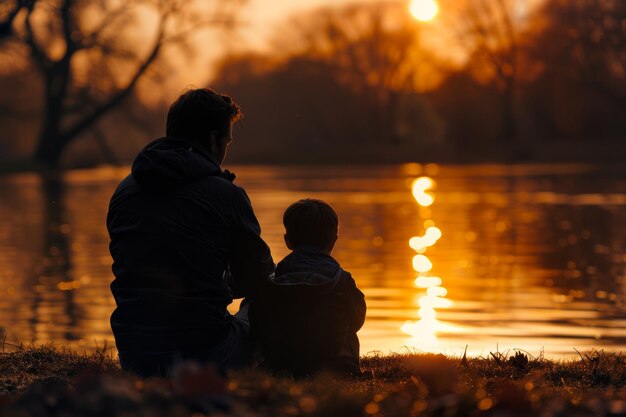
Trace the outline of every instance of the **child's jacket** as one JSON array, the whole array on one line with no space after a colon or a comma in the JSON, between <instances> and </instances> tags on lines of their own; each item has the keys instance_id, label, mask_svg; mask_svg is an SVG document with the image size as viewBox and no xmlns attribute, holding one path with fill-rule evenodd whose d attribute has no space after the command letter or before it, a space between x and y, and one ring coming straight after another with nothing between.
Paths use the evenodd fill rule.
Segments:
<instances>
[{"instance_id":1,"label":"child's jacket","mask_svg":"<svg viewBox=\"0 0 626 417\"><path fill-rule=\"evenodd\" d=\"M343 270L333 257L315 248L298 248L278 264L275 277L267 281L251 303L250 316L252 332L269 367L279 371L287 371L295 376L307 375L322 370L327 370L348 374L360 374L359 343L356 333L364 324L366 308L363 293L357 288L354 280L349 273Z\"/></svg>"}]
</instances>

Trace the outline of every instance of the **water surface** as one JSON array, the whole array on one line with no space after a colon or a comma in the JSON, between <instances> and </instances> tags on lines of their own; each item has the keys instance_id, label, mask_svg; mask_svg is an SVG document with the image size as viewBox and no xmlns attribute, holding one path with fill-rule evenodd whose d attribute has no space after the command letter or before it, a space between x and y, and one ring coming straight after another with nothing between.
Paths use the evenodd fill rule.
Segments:
<instances>
[{"instance_id":1,"label":"water surface","mask_svg":"<svg viewBox=\"0 0 626 417\"><path fill-rule=\"evenodd\" d=\"M618 351L626 348L626 307L624 303L626 268L626 169L591 166L446 166L410 164L394 166L338 167L287 167L259 166L231 167L239 175L236 181L247 189L276 262L288 253L283 242L282 212L289 204L303 197L323 198L335 207L340 217L340 236L334 254L345 269L351 272L366 296L368 309L366 324L359 334L363 353L416 350L461 354L467 344L469 353L478 354L520 348L536 355L543 351L549 358L575 355L575 350L603 349ZM6 340L49 342L85 350L114 345L108 319L115 305L108 288L112 278L105 219L108 199L129 168L101 168L66 173L60 182L31 173L0 177L0 328L4 329Z\"/></svg>"}]
</instances>

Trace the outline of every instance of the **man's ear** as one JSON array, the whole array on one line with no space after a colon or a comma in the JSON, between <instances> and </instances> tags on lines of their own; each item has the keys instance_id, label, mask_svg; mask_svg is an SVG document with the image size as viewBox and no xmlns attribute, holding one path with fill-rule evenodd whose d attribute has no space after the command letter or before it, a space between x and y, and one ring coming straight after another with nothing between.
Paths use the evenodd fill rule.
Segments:
<instances>
[{"instance_id":1,"label":"man's ear","mask_svg":"<svg viewBox=\"0 0 626 417\"><path fill-rule=\"evenodd\" d=\"M293 250L293 247L292 247L288 237L286 233L284 236L284 240L286 245L288 248L288 249Z\"/></svg>"},{"instance_id":2,"label":"man's ear","mask_svg":"<svg viewBox=\"0 0 626 417\"><path fill-rule=\"evenodd\" d=\"M330 243L329 245L328 252L331 253L334 247L336 242L338 239L338 235L335 235L333 239Z\"/></svg>"},{"instance_id":3,"label":"man's ear","mask_svg":"<svg viewBox=\"0 0 626 417\"><path fill-rule=\"evenodd\" d=\"M209 135L209 148L212 154L217 155L218 151L218 133L216 130L212 130Z\"/></svg>"}]
</instances>

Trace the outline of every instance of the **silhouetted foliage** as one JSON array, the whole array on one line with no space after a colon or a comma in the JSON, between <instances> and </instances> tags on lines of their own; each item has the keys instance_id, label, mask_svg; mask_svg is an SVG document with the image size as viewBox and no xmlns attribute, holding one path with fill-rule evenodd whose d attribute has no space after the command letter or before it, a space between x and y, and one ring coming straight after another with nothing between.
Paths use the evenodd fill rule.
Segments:
<instances>
[{"instance_id":1,"label":"silhouetted foliage","mask_svg":"<svg viewBox=\"0 0 626 417\"><path fill-rule=\"evenodd\" d=\"M516 16L521 2L517 0L465 0L454 16L456 26L454 31L459 41L470 55L466 69L480 80L485 80L493 85L493 91L498 95L501 112L500 131L498 137L502 142L516 141L517 131L516 97L519 67L519 46L522 29Z\"/></svg>"},{"instance_id":2,"label":"silhouetted foliage","mask_svg":"<svg viewBox=\"0 0 626 417\"><path fill-rule=\"evenodd\" d=\"M65 0L60 1L44 0L19 0L3 14L2 24L11 26L4 32L8 43L19 44L20 50L25 52L43 81L41 126L34 155L34 160L55 168L68 144L88 132L95 135L102 149L108 148L96 123L129 96L135 87L162 54L164 47L171 44L181 45L197 30L212 24L228 25L232 23L232 13L237 2L216 1L214 10L201 12L191 4L182 0L138 1L130 3L117 3L109 1Z\"/></svg>"},{"instance_id":3,"label":"silhouetted foliage","mask_svg":"<svg viewBox=\"0 0 626 417\"><path fill-rule=\"evenodd\" d=\"M20 11L27 8L37 0L8 0L0 4L0 41L11 36L13 33L13 23Z\"/></svg>"},{"instance_id":4,"label":"silhouetted foliage","mask_svg":"<svg viewBox=\"0 0 626 417\"><path fill-rule=\"evenodd\" d=\"M374 5L321 10L306 18L306 22L295 21L292 27L293 37L301 41L273 62L254 55L228 57L222 64L215 79L215 88L230 92L248 110L238 136L242 141L251 140L238 146L237 156L242 159L263 158L270 161L342 161L349 160L359 148L360 160L382 161L414 158L424 144L431 144L439 139L438 122L417 89L420 56L427 54L419 48L419 31L415 23L397 9Z\"/></svg>"},{"instance_id":5,"label":"silhouetted foliage","mask_svg":"<svg viewBox=\"0 0 626 417\"><path fill-rule=\"evenodd\" d=\"M226 58L215 78L215 84L241 99L248 118L241 129L241 138L259 143L244 143L234 154L244 160L293 160L359 161L448 160L463 161L541 158L590 158L589 149L611 159L611 149L595 145L595 141L623 137L626 132L626 114L622 103L624 95L625 31L624 5L614 0L577 0L572 2L549 0L541 7L521 13L521 2L514 0L470 0L449 6L447 28L466 54L463 66L446 65L444 59L423 48L420 37L423 30L414 22L407 20L407 12L392 2L324 9L304 16L280 30L281 39L289 39L290 44L278 42L277 52L266 56L252 55ZM417 79L424 71L435 72L436 80L423 89ZM574 138L581 144L575 148L565 142Z\"/></svg>"},{"instance_id":6,"label":"silhouetted foliage","mask_svg":"<svg viewBox=\"0 0 626 417\"><path fill-rule=\"evenodd\" d=\"M405 2L378 2L329 7L306 13L276 28L276 37L271 52L231 54L221 60L210 86L235 96L247 116L235 132L238 144L231 149L230 162L388 162L426 160L451 161L485 161L519 159L567 160L616 159L626 133L626 5L620 0L548 0L523 12L519 0L440 0L441 12L438 23L426 28L410 17ZM137 42L126 9L118 15L108 8L110 2L16 0L0 5L0 22L12 22L11 31L0 39L0 84L5 92L0 101L0 117L7 128L0 135L0 148L10 154L32 147L34 113L42 120L36 157L53 166L69 143L78 142L71 150L96 146L109 162L126 161L133 157L140 139L148 141L162 124L163 108L145 109L136 101L127 104L123 115L142 114L133 137L143 137L129 146L117 115L102 116L121 102L155 62L147 45L136 51ZM90 7L102 7L102 17L114 15L92 34L79 17ZM177 19L189 25L188 14L176 9L162 23L163 33L183 27L171 24ZM75 4L64 33L62 6L67 3ZM38 10L49 2L58 7L46 26L47 14ZM460 58L443 49L448 45L460 47ZM157 34L151 52L161 55ZM442 38L431 43L433 30L441 31ZM23 58L27 50L36 71ZM69 41L70 49L51 45ZM81 156L85 165L95 160ZM165 0L163 6L180 0ZM83 46L90 38L95 44ZM32 98L40 90L40 100ZM74 140L90 136L90 141Z\"/></svg>"},{"instance_id":7,"label":"silhouetted foliage","mask_svg":"<svg viewBox=\"0 0 626 417\"><path fill-rule=\"evenodd\" d=\"M433 106L437 114L444 122L446 139L449 144L449 152L453 154L455 159L465 160L480 159L481 155L495 144L502 141L502 124L501 109L498 90L492 85L485 86L475 81L471 75L464 71L461 71L450 75L438 89L428 94L429 101Z\"/></svg>"},{"instance_id":8,"label":"silhouetted foliage","mask_svg":"<svg viewBox=\"0 0 626 417\"><path fill-rule=\"evenodd\" d=\"M307 25L297 25L304 41L296 55L305 55L310 59L319 61L329 73L337 84L347 87L362 100L366 101L369 113L363 115L370 120L373 133L383 142L393 142L401 140L397 128L402 122L399 118L403 95L416 93L418 70L425 65L421 55L426 53L419 46L420 31L418 25L406 12L405 7L398 8L380 4L361 6L350 6L345 8L325 9L307 17Z\"/></svg>"},{"instance_id":9,"label":"silhouetted foliage","mask_svg":"<svg viewBox=\"0 0 626 417\"><path fill-rule=\"evenodd\" d=\"M547 138L575 139L579 141L622 140L626 131L626 23L626 3L618 0L552 0L545 4L536 18L536 25L529 37L529 57L539 68L539 75L527 89L528 102L527 106L539 128Z\"/></svg>"}]
</instances>

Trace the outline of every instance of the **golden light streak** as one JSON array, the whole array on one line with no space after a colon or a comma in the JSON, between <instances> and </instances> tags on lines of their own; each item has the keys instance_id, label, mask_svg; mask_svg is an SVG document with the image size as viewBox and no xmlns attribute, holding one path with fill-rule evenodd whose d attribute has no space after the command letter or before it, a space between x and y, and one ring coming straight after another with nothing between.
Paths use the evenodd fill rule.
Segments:
<instances>
[{"instance_id":1,"label":"golden light streak","mask_svg":"<svg viewBox=\"0 0 626 417\"><path fill-rule=\"evenodd\" d=\"M432 317L433 318L423 318L416 322L407 321L402 325L401 330L413 337L411 344L417 347L419 347L425 350L432 350L438 348L438 341L436 337L436 330L438 322L436 318Z\"/></svg>"},{"instance_id":2,"label":"golden light streak","mask_svg":"<svg viewBox=\"0 0 626 417\"><path fill-rule=\"evenodd\" d=\"M426 309L447 308L452 305L450 300L444 298L428 295L420 297L418 303L420 307Z\"/></svg>"},{"instance_id":3,"label":"golden light streak","mask_svg":"<svg viewBox=\"0 0 626 417\"><path fill-rule=\"evenodd\" d=\"M413 268L418 272L424 273L430 271L432 268L432 263L426 256L419 254L421 255L416 255L413 259Z\"/></svg>"},{"instance_id":4,"label":"golden light streak","mask_svg":"<svg viewBox=\"0 0 626 417\"><path fill-rule=\"evenodd\" d=\"M433 189L436 185L435 181L429 177L420 177L415 180L412 185L412 192L414 197L419 204L424 207L427 207L433 204L434 200L434 196L430 193L427 192L427 190Z\"/></svg>"},{"instance_id":5,"label":"golden light streak","mask_svg":"<svg viewBox=\"0 0 626 417\"><path fill-rule=\"evenodd\" d=\"M422 252L427 248L434 245L441 237L442 233L440 229L436 227L432 226L433 227L428 227L424 235L420 237L412 237L409 242L409 246L413 249L418 252Z\"/></svg>"},{"instance_id":6,"label":"golden light streak","mask_svg":"<svg viewBox=\"0 0 626 417\"><path fill-rule=\"evenodd\" d=\"M445 297L447 294L447 289L443 287L431 287L427 289L427 294L428 296L439 297Z\"/></svg>"},{"instance_id":7,"label":"golden light streak","mask_svg":"<svg viewBox=\"0 0 626 417\"><path fill-rule=\"evenodd\" d=\"M442 280L440 277L434 276L419 276L421 277L417 277L415 281L415 285L420 288L426 288L439 286L442 284Z\"/></svg>"},{"instance_id":8,"label":"golden light streak","mask_svg":"<svg viewBox=\"0 0 626 417\"><path fill-rule=\"evenodd\" d=\"M436 313L434 309L430 308L420 308L418 311L418 315L420 318L427 319L432 319L436 318Z\"/></svg>"},{"instance_id":9,"label":"golden light streak","mask_svg":"<svg viewBox=\"0 0 626 417\"><path fill-rule=\"evenodd\" d=\"M423 254L429 248L435 245L442 236L442 231L436 227L434 221L426 220L423 225L426 229L423 235L412 237L409 241L409 246L418 253L412 259L413 269L421 274L415 279L414 286L427 290L417 299L417 304L420 308L417 313L420 320L413 322L407 321L401 326L401 330L411 336L410 345L429 351L433 351L439 348L437 333L446 326L436 319L437 309L450 307L453 303L445 298L448 290L442 286L442 279L437 276L429 276L425 275L434 267L431 260ZM420 215L422 210L430 210L423 208L433 204L435 198L433 194L427 191L434 189L436 185L435 181L429 177L419 177L413 181L411 186L413 195L417 203L421 206Z\"/></svg>"},{"instance_id":10,"label":"golden light streak","mask_svg":"<svg viewBox=\"0 0 626 417\"><path fill-rule=\"evenodd\" d=\"M81 286L81 282L77 280L74 280L70 281L63 281L58 283L56 288L62 291L69 291L80 288Z\"/></svg>"}]
</instances>

